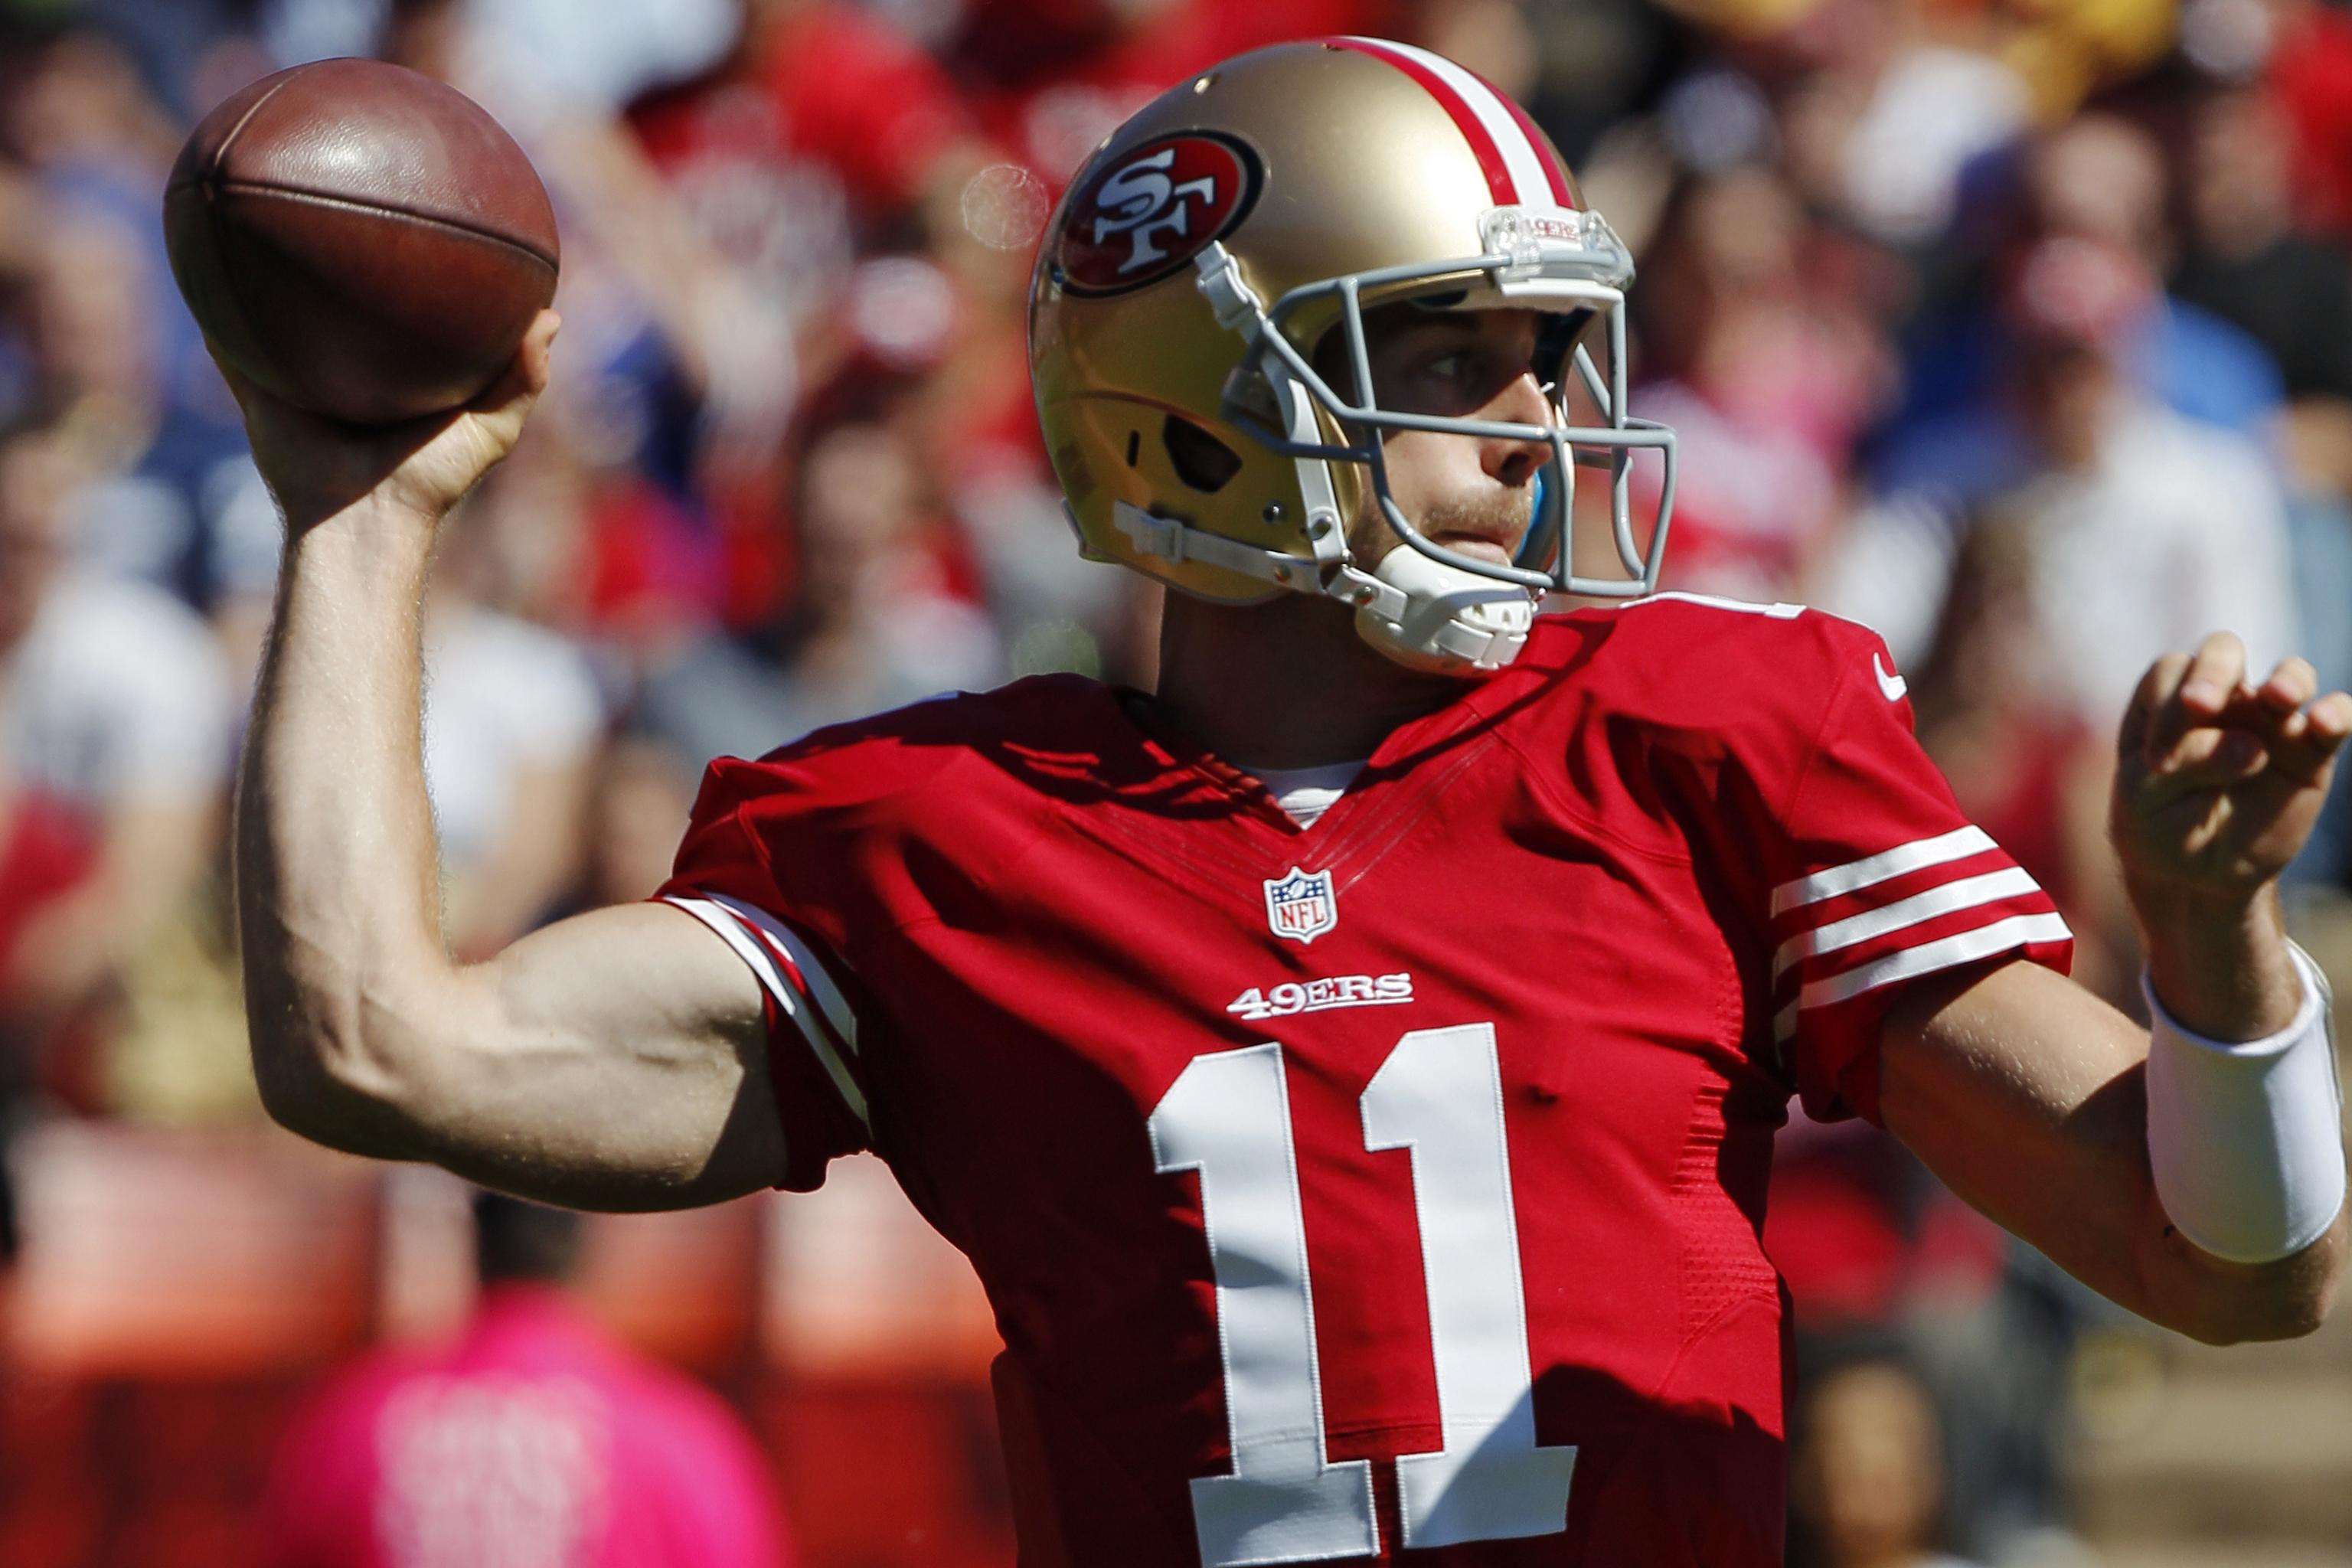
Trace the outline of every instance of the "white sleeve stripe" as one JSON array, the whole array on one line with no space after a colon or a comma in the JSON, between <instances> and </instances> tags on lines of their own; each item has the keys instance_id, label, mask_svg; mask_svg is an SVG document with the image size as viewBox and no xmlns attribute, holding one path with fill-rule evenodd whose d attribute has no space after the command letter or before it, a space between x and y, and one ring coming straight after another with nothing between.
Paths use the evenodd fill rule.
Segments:
<instances>
[{"instance_id":1,"label":"white sleeve stripe","mask_svg":"<svg viewBox=\"0 0 2352 1568\"><path fill-rule=\"evenodd\" d=\"M823 1067L851 1111L870 1134L871 1125L865 1096L822 1028L806 1012L807 998L801 996L756 935L743 928L729 910L712 900L671 895L665 900L704 922L743 959L765 989L792 1021L795 1029Z\"/></svg>"},{"instance_id":2,"label":"white sleeve stripe","mask_svg":"<svg viewBox=\"0 0 2352 1568\"><path fill-rule=\"evenodd\" d=\"M1934 837L1911 841L1874 855L1787 881L1775 889L1771 897L1771 914L1776 917L1788 910L1854 891L1916 871L1962 858L1997 847L1993 840L1979 828L1970 825Z\"/></svg>"},{"instance_id":3,"label":"white sleeve stripe","mask_svg":"<svg viewBox=\"0 0 2352 1568\"><path fill-rule=\"evenodd\" d=\"M1955 912L2013 898L2037 894L2041 889L2028 872L2014 867L1944 883L1898 901L1842 919L1784 941L1775 956L1774 973L1776 981L1792 965L1815 955L1833 952Z\"/></svg>"},{"instance_id":4,"label":"white sleeve stripe","mask_svg":"<svg viewBox=\"0 0 2352 1568\"><path fill-rule=\"evenodd\" d=\"M855 1015L827 970L809 947L779 921L761 910L727 896L712 894L712 900L772 942L800 972L809 994L835 1034L853 1056L860 1054Z\"/></svg>"},{"instance_id":5,"label":"white sleeve stripe","mask_svg":"<svg viewBox=\"0 0 2352 1568\"><path fill-rule=\"evenodd\" d=\"M1962 964L2018 946L2070 940L2072 933L2062 917L2054 913L2011 916L1972 930L1902 950L1858 968L1805 984L1794 1006L1802 1009L1835 1005L1871 990Z\"/></svg>"}]
</instances>

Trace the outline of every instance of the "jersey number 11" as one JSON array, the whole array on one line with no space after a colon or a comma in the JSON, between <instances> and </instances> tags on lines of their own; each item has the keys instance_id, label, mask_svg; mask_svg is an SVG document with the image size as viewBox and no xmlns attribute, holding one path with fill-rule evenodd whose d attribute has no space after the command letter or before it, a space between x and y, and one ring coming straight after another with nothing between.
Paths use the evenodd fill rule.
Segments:
<instances>
[{"instance_id":1,"label":"jersey number 11","mask_svg":"<svg viewBox=\"0 0 2352 1568\"><path fill-rule=\"evenodd\" d=\"M1193 1479L1190 1491L1203 1568L1366 1556L1380 1549L1369 1460L1328 1461L1296 1146L1280 1045L1270 1043L1194 1058L1162 1098L1148 1123L1159 1172L1197 1171L1213 1274L1233 1461L1229 1475ZM1537 1446L1528 1334L1494 1026L1481 1023L1405 1033L1360 1097L1367 1149L1411 1151L1443 1441L1441 1448L1396 1459L1405 1548L1549 1534L1563 1530L1575 1447Z\"/></svg>"}]
</instances>

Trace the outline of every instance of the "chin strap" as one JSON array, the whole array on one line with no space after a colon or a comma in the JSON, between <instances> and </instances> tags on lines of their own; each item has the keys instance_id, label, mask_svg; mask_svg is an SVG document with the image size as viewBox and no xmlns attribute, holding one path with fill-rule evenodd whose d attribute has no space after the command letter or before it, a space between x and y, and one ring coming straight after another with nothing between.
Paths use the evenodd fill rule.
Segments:
<instances>
[{"instance_id":1,"label":"chin strap","mask_svg":"<svg viewBox=\"0 0 2352 1568\"><path fill-rule=\"evenodd\" d=\"M1513 662L1526 643L1526 628L1487 630L1475 627L1454 617L1443 623L1423 647L1396 637L1383 637L1363 633L1375 647L1410 667L1441 672L1484 676Z\"/></svg>"},{"instance_id":2,"label":"chin strap","mask_svg":"<svg viewBox=\"0 0 2352 1568\"><path fill-rule=\"evenodd\" d=\"M1359 630L1381 652L1414 667L1487 672L1510 662L1525 641L1526 626L1483 627L1453 614L1419 638L1408 629L1428 618L1431 604L1417 605L1413 596L1391 583L1362 571L1345 558L1343 544L1336 559L1314 562L1237 542L1177 520L1160 517L1123 500L1113 502L1113 523L1140 554L1176 563L1192 561L1298 592L1342 602L1357 610ZM1467 588L1506 588L1465 573L1454 573ZM1440 563L1427 562L1425 569L1454 574Z\"/></svg>"},{"instance_id":3,"label":"chin strap","mask_svg":"<svg viewBox=\"0 0 2352 1568\"><path fill-rule=\"evenodd\" d=\"M1124 500L1113 502L1113 522L1140 553L1174 563L1198 562L1295 591L1330 598L1400 619L1408 606L1402 592L1361 572L1342 559L1318 563L1240 542L1177 520L1160 517Z\"/></svg>"},{"instance_id":4,"label":"chin strap","mask_svg":"<svg viewBox=\"0 0 2352 1568\"><path fill-rule=\"evenodd\" d=\"M1414 668L1468 676L1490 672L1513 662L1523 647L1533 624L1535 604L1528 592L1436 561L1404 544L1390 551L1374 570L1381 585L1401 595L1405 607L1402 616L1385 615L1370 605L1357 610L1358 633L1381 653Z\"/></svg>"}]
</instances>

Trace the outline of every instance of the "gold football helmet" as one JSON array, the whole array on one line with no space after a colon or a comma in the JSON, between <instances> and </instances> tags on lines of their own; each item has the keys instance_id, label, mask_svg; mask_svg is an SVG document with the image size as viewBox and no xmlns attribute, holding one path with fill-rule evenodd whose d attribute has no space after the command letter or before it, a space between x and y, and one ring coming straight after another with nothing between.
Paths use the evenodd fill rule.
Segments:
<instances>
[{"instance_id":1,"label":"gold football helmet","mask_svg":"<svg viewBox=\"0 0 2352 1568\"><path fill-rule=\"evenodd\" d=\"M1655 589L1675 487L1673 432L1627 414L1623 291L1633 276L1630 255L1604 220L1583 207L1559 154L1522 110L1475 75L1432 52L1379 39L1342 37L1281 45L1236 57L1175 86L1134 115L1097 149L1068 188L1043 241L1030 297L1030 357L1041 423L1084 554L1125 564L1197 597L1241 605L1297 591L1354 605L1360 630L1381 650L1413 666L1475 675L1514 658L1544 592L1628 598ZM1548 314L1552 423L1543 426L1382 411L1372 395L1363 312L1404 299L1437 308L1530 308ZM1424 536L1388 494L1382 434L1396 428L1548 444L1527 544L1509 566L1449 550ZM1624 576L1579 575L1566 541L1576 461L1610 470L1612 533ZM1368 491L1405 543L1368 572L1351 559L1346 526ZM1643 543L1632 524L1628 481L1634 451L1660 451L1661 500ZM1315 368L1318 347L1339 331L1353 385L1335 388ZM1605 344L1605 376L1582 342L1595 321ZM1591 413L1572 421L1578 386Z\"/></svg>"}]
</instances>

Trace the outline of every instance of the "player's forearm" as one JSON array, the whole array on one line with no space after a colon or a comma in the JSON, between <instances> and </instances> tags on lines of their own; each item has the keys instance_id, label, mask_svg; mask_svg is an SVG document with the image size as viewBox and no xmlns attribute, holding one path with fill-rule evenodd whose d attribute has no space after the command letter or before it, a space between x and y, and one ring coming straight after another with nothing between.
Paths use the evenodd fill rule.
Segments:
<instances>
[{"instance_id":1,"label":"player's forearm","mask_svg":"<svg viewBox=\"0 0 2352 1568\"><path fill-rule=\"evenodd\" d=\"M2312 1331L2326 1314L2346 1258L2344 1218L2288 1256L2235 1264L2193 1245L2168 1211L2153 1176L2146 1079L2148 1037L2112 1007L2038 965L2012 963L1980 976L1918 986L1890 1012L1882 1043L1882 1108L1886 1122L1953 1190L2102 1294L2153 1321L2209 1342L2287 1338ZM2207 1123L2200 1136L2219 1145L2227 1127ZM2259 1144L2245 1152L2259 1164Z\"/></svg>"},{"instance_id":2,"label":"player's forearm","mask_svg":"<svg viewBox=\"0 0 2352 1568\"><path fill-rule=\"evenodd\" d=\"M247 1004L257 1076L272 1113L305 1135L360 1152L406 1153L392 1109L400 1101L399 1047L422 1000L449 970L439 932L436 860L421 762L419 608L431 548L425 521L364 501L304 530L290 540L238 784L236 856Z\"/></svg>"},{"instance_id":3,"label":"player's forearm","mask_svg":"<svg viewBox=\"0 0 2352 1568\"><path fill-rule=\"evenodd\" d=\"M2341 1214L2316 1241L2286 1258L2258 1264L2234 1264L2202 1252L2174 1231L2165 1231L2162 1245L2167 1256L2153 1267L2165 1278L2168 1310L2157 1320L2206 1343L2223 1344L2297 1338L2315 1331L2329 1314L2347 1260L2347 1221Z\"/></svg>"},{"instance_id":4,"label":"player's forearm","mask_svg":"<svg viewBox=\"0 0 2352 1568\"><path fill-rule=\"evenodd\" d=\"M2212 1328L2200 1337L2221 1340L2285 1338L2311 1331L2326 1317L2345 1264L2347 1245L2337 1093L2325 1025L2326 1000L2315 969L2298 972L2273 884L2248 900L2219 907L2135 895L2146 955L2153 1030L2147 1067L2147 1140L2156 1192L2167 1213L2164 1265L2176 1265L2190 1316ZM2253 1253L2262 1262L2233 1262L2252 1215L2264 1233L2287 1237Z\"/></svg>"},{"instance_id":5,"label":"player's forearm","mask_svg":"<svg viewBox=\"0 0 2352 1568\"><path fill-rule=\"evenodd\" d=\"M2200 1034L2223 1040L2252 1039L2273 1033L2294 1016L2303 991L2289 954L2283 915L2274 884L2267 884L2247 896L2204 900L2163 889L2128 886L2153 991L2176 1019Z\"/></svg>"}]
</instances>

